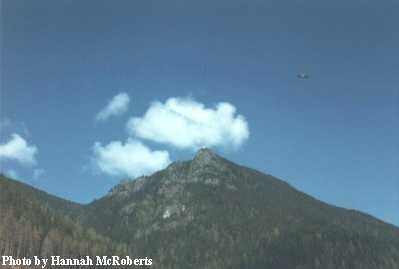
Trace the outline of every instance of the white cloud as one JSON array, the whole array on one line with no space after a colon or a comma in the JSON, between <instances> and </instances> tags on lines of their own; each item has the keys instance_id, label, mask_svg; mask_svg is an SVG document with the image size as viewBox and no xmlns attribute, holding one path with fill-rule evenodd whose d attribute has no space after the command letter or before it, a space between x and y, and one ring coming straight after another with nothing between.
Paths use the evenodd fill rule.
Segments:
<instances>
[{"instance_id":1,"label":"white cloud","mask_svg":"<svg viewBox=\"0 0 399 269\"><path fill-rule=\"evenodd\" d=\"M131 135L161 143L170 144L179 148L186 148L197 149L203 147L209 147L220 146L238 148L249 136L248 124L244 116L236 113L236 109L232 104L225 102L218 103L214 108L207 108L201 103L194 100L176 97L178 98L169 98L165 103L157 102L153 102L143 117L134 117L129 120L127 124L127 129Z\"/></svg>"},{"instance_id":2,"label":"white cloud","mask_svg":"<svg viewBox=\"0 0 399 269\"><path fill-rule=\"evenodd\" d=\"M150 174L156 171L164 168L171 162L167 151L153 151L139 141L131 139L128 139L126 143L124 144L119 141L113 141L103 147L98 141L93 145L93 162L97 169L106 174L114 176L121 176L138 177L138 176Z\"/></svg>"},{"instance_id":3,"label":"white cloud","mask_svg":"<svg viewBox=\"0 0 399 269\"><path fill-rule=\"evenodd\" d=\"M34 145L30 145L19 135L14 133L9 141L3 144L0 144L0 160L6 159L7 160L11 160L20 162L22 164L32 165L36 164L36 160L35 156L38 151L37 147Z\"/></svg>"},{"instance_id":4,"label":"white cloud","mask_svg":"<svg viewBox=\"0 0 399 269\"><path fill-rule=\"evenodd\" d=\"M34 169L33 172L33 179L35 180L39 179L44 175L45 171L44 169Z\"/></svg>"},{"instance_id":5,"label":"white cloud","mask_svg":"<svg viewBox=\"0 0 399 269\"><path fill-rule=\"evenodd\" d=\"M115 116L120 115L127 111L129 103L130 103L130 98L128 94L123 92L122 92L113 97L107 105L107 106L100 111L96 116L96 120L105 120L109 118L111 116Z\"/></svg>"}]
</instances>

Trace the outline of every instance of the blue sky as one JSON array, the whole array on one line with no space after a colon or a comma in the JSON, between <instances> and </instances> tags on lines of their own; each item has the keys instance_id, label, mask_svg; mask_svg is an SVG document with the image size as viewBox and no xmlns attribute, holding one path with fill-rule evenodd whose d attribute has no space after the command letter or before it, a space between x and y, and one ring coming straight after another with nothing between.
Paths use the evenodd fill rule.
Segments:
<instances>
[{"instance_id":1,"label":"blue sky","mask_svg":"<svg viewBox=\"0 0 399 269\"><path fill-rule=\"evenodd\" d=\"M152 161L144 170L129 170L130 174L153 169L175 160L190 159L200 144L211 145L222 155L232 160L282 178L297 188L327 202L364 211L399 226L399 32L399 3L393 0L373 1L153 1L6 1L1 1L1 122L2 170L23 181L57 195L80 202L88 202L103 195L121 179L125 166L93 166L100 156L107 161L121 161L105 154L138 150ZM198 115L206 115L218 131L208 135L205 131L193 138L187 133L185 147L172 139L171 133L156 133L152 127L163 121L151 120L144 115L157 103L159 111L169 111L167 100L177 100L179 108L198 108ZM130 100L120 113L98 121L97 116L118 93L125 93ZM147 125L130 131L126 123L133 118L152 123L150 132ZM232 135L226 122L247 125L248 137L244 129ZM228 104L236 109L235 113L219 114L217 104ZM10 141L21 148L24 159L12 154L10 147L5 148ZM301 80L295 76L300 72L307 72L311 79ZM137 159L125 156L134 165L144 165ZM228 139L223 141L213 138L221 134ZM152 153L159 153L154 160Z\"/></svg>"}]
</instances>

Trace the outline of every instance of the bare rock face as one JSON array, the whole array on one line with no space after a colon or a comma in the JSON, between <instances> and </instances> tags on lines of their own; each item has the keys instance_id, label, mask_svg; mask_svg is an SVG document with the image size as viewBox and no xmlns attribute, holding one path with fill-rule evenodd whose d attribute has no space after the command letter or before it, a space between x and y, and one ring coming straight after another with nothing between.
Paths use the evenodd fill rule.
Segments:
<instances>
[{"instance_id":1,"label":"bare rock face","mask_svg":"<svg viewBox=\"0 0 399 269\"><path fill-rule=\"evenodd\" d=\"M140 191L144 185L147 177L143 176L132 180L125 180L121 182L113 188L110 191L107 195L108 196L115 196L113 195L122 196L128 196L132 193Z\"/></svg>"},{"instance_id":2,"label":"bare rock face","mask_svg":"<svg viewBox=\"0 0 399 269\"><path fill-rule=\"evenodd\" d=\"M223 188L229 191L237 191L234 181L239 180L235 174L229 169L232 164L209 149L205 148L198 151L193 160L175 162L171 164L164 170L157 172L150 176L144 176L131 180L127 180L123 181L112 189L106 197L119 205L114 207L119 209L117 212L119 218L130 225L137 225L134 235L135 239L147 236L158 231L165 231L182 226L186 226L193 222L198 214L198 210L192 200L197 189L206 188L216 189L217 188Z\"/></svg>"},{"instance_id":3,"label":"bare rock face","mask_svg":"<svg viewBox=\"0 0 399 269\"><path fill-rule=\"evenodd\" d=\"M221 159L221 157L220 157L213 152L213 151L207 148L203 148L198 151L193 160L193 164L198 166L199 167L212 164L217 162L217 161Z\"/></svg>"},{"instance_id":4,"label":"bare rock face","mask_svg":"<svg viewBox=\"0 0 399 269\"><path fill-rule=\"evenodd\" d=\"M211 150L207 148L204 148L199 150L193 159L191 163L191 173L195 174L196 173L200 172L219 171L223 171L223 169L226 169L226 160L216 154Z\"/></svg>"},{"instance_id":5,"label":"bare rock face","mask_svg":"<svg viewBox=\"0 0 399 269\"><path fill-rule=\"evenodd\" d=\"M184 185L191 183L200 183L212 186L219 186L224 185L228 188L233 189L237 189L231 181L224 182L221 178L233 178L234 176L229 169L229 162L218 155L208 148L203 148L198 151L192 161L181 161L170 164L166 169L162 171L162 179L158 180L160 185L157 191L158 195L164 195L167 197L171 197L184 190ZM127 197L146 188L151 180L149 176L143 176L135 179L123 181L109 192L108 196ZM157 173L156 173L151 177L157 177Z\"/></svg>"}]
</instances>

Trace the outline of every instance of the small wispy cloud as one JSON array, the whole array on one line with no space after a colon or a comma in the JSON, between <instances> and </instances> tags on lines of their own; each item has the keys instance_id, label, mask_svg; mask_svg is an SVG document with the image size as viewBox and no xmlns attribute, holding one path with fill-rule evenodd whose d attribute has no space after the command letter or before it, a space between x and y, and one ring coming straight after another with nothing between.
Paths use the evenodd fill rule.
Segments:
<instances>
[{"instance_id":1,"label":"small wispy cloud","mask_svg":"<svg viewBox=\"0 0 399 269\"><path fill-rule=\"evenodd\" d=\"M33 172L33 179L36 180L40 179L45 173L45 170L43 169L37 168L39 169L34 169Z\"/></svg>"},{"instance_id":2,"label":"small wispy cloud","mask_svg":"<svg viewBox=\"0 0 399 269\"><path fill-rule=\"evenodd\" d=\"M11 120L8 118L1 118L0 121L0 129L4 129L9 127L11 124Z\"/></svg>"},{"instance_id":3,"label":"small wispy cloud","mask_svg":"<svg viewBox=\"0 0 399 269\"><path fill-rule=\"evenodd\" d=\"M130 134L137 137L181 148L197 149L203 147L210 147L221 146L229 148L238 148L249 136L249 131L248 124L244 116L240 114L236 114L237 108L233 105L226 102L221 102L210 108L201 103L191 99L175 97L167 99L165 103L157 102L153 102L142 117L134 117L129 120L127 124L127 128Z\"/></svg>"},{"instance_id":4,"label":"small wispy cloud","mask_svg":"<svg viewBox=\"0 0 399 269\"><path fill-rule=\"evenodd\" d=\"M0 119L0 129L2 132L3 137L6 134L18 133L22 134L25 137L30 137L30 133L25 123L21 121L14 121L9 118L5 117L1 118Z\"/></svg>"},{"instance_id":5,"label":"small wispy cloud","mask_svg":"<svg viewBox=\"0 0 399 269\"><path fill-rule=\"evenodd\" d=\"M113 141L104 146L98 142L95 143L92 149L93 153L93 163L95 167L99 172L113 176L121 176L136 177L150 174L156 171L164 168L171 162L167 151L153 151L139 141L132 139L128 139L126 143L123 143L119 141Z\"/></svg>"},{"instance_id":6,"label":"small wispy cloud","mask_svg":"<svg viewBox=\"0 0 399 269\"><path fill-rule=\"evenodd\" d=\"M19 162L20 164L29 165L34 165L37 163L36 159L36 155L39 151L35 145L29 145L27 141L18 134L14 133L8 141L3 144L0 144L0 160L10 160Z\"/></svg>"},{"instance_id":7,"label":"small wispy cloud","mask_svg":"<svg viewBox=\"0 0 399 269\"><path fill-rule=\"evenodd\" d=\"M128 108L130 102L130 98L128 94L124 92L122 92L113 97L109 102L101 111L97 113L96 118L97 121L103 121L107 119L112 116L115 116L120 115L126 112Z\"/></svg>"},{"instance_id":8,"label":"small wispy cloud","mask_svg":"<svg viewBox=\"0 0 399 269\"><path fill-rule=\"evenodd\" d=\"M19 177L18 172L17 174L16 170L12 169L7 169L9 170L5 171L5 175L9 177L10 178L14 179L18 179Z\"/></svg>"}]
</instances>

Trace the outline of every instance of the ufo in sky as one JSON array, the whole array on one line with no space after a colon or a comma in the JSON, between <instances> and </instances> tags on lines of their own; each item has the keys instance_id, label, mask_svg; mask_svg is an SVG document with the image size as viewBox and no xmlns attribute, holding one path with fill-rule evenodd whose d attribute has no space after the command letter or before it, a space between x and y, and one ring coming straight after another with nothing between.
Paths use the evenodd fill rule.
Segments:
<instances>
[{"instance_id":1,"label":"ufo in sky","mask_svg":"<svg viewBox=\"0 0 399 269\"><path fill-rule=\"evenodd\" d=\"M309 79L309 75L305 73L299 73L298 75L297 73L297 78L300 79Z\"/></svg>"}]
</instances>

